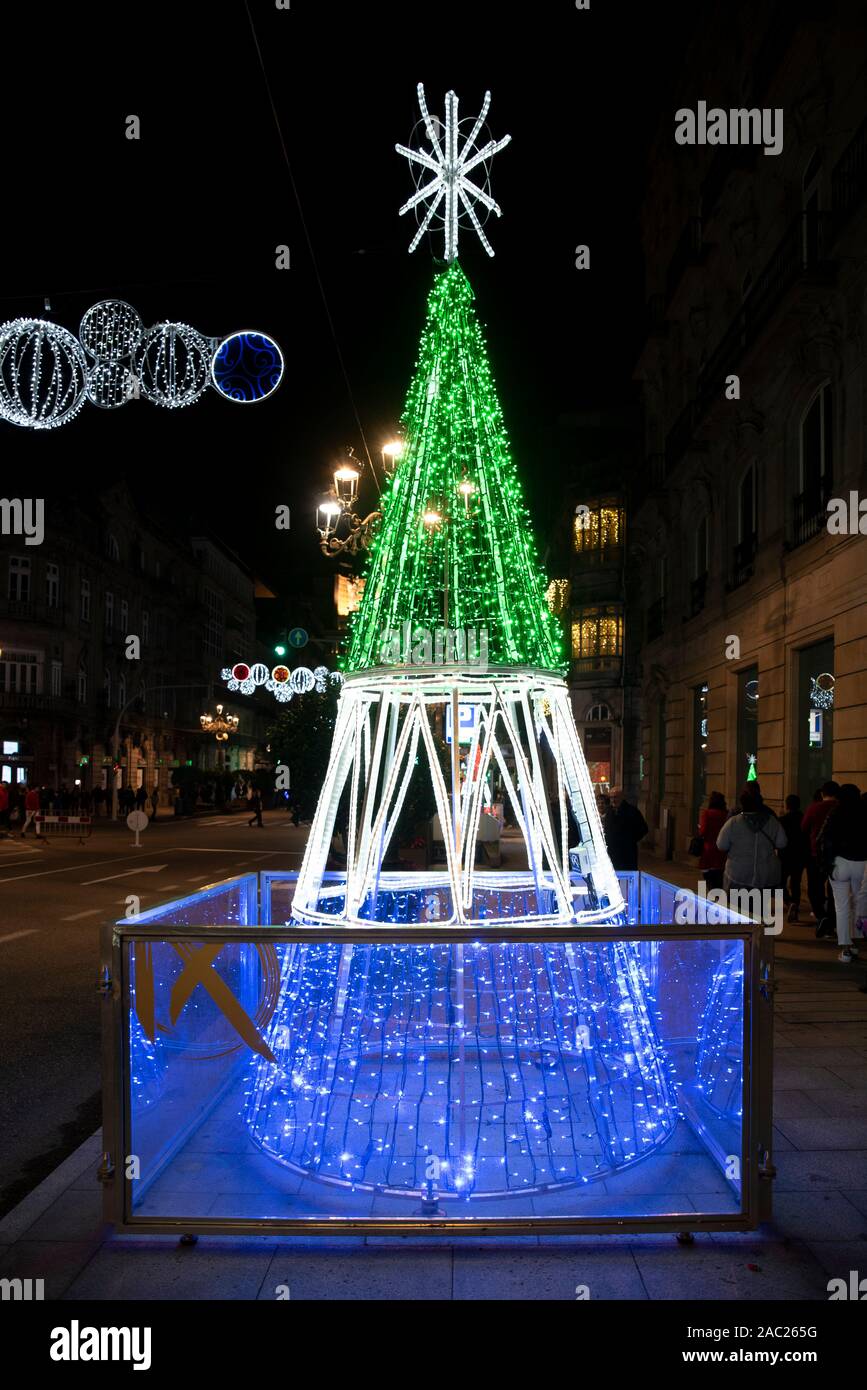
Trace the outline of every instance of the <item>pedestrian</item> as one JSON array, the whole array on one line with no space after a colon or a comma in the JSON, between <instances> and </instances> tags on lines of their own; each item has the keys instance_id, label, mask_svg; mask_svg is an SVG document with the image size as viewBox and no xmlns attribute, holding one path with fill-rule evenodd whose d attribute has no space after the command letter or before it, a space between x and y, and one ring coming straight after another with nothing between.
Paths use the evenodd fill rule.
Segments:
<instances>
[{"instance_id":1,"label":"pedestrian","mask_svg":"<svg viewBox=\"0 0 867 1390\"><path fill-rule=\"evenodd\" d=\"M151 802L152 810L150 818L152 822L157 818L159 799L159 789L158 785L154 785L150 798Z\"/></svg>"},{"instance_id":2,"label":"pedestrian","mask_svg":"<svg viewBox=\"0 0 867 1390\"><path fill-rule=\"evenodd\" d=\"M817 853L817 839L826 818L834 808L840 788L838 783L829 779L805 811L801 829L808 849L807 866L807 889L812 911L817 923L816 937L833 935L835 930L835 910L833 896L829 888L827 878L820 865Z\"/></svg>"},{"instance_id":3,"label":"pedestrian","mask_svg":"<svg viewBox=\"0 0 867 1390\"><path fill-rule=\"evenodd\" d=\"M728 816L728 811L723 793L714 790L709 796L708 806L701 811L698 824L698 837L702 843L699 860L699 867L708 890L722 888L725 854L717 848L717 837Z\"/></svg>"},{"instance_id":4,"label":"pedestrian","mask_svg":"<svg viewBox=\"0 0 867 1390\"><path fill-rule=\"evenodd\" d=\"M4 838L9 836L9 793L5 783L0 782L0 833Z\"/></svg>"},{"instance_id":5,"label":"pedestrian","mask_svg":"<svg viewBox=\"0 0 867 1390\"><path fill-rule=\"evenodd\" d=\"M736 888L774 888L780 886L782 878L782 867L776 851L785 849L787 842L785 832L779 820L765 804L755 783L748 783L740 795L741 812L725 822L717 838L717 848L727 854L722 887L727 891Z\"/></svg>"},{"instance_id":6,"label":"pedestrian","mask_svg":"<svg viewBox=\"0 0 867 1390\"><path fill-rule=\"evenodd\" d=\"M623 797L622 787L613 787L610 792L610 805L603 821L603 829L612 866L616 870L630 871L638 869L638 842L648 834L648 827L640 811Z\"/></svg>"},{"instance_id":7,"label":"pedestrian","mask_svg":"<svg viewBox=\"0 0 867 1390\"><path fill-rule=\"evenodd\" d=\"M786 799L786 812L779 820L786 834L787 844L781 855L783 881L784 901L788 908L788 922L798 922L801 897L801 880L807 857L806 841L803 832L803 815L799 796L791 793Z\"/></svg>"},{"instance_id":8,"label":"pedestrian","mask_svg":"<svg viewBox=\"0 0 867 1390\"><path fill-rule=\"evenodd\" d=\"M42 840L39 821L35 818L40 814L40 797L38 787L27 787L25 795L25 817L21 831L21 836L23 840L32 821L34 823L37 840Z\"/></svg>"},{"instance_id":9,"label":"pedestrian","mask_svg":"<svg viewBox=\"0 0 867 1390\"><path fill-rule=\"evenodd\" d=\"M859 952L852 939L853 918L855 930L862 934L867 916L867 813L857 785L848 783L840 786L832 809L826 817L817 838L817 854L822 871L827 873L836 911L836 935L840 951L839 960L846 964L858 958Z\"/></svg>"},{"instance_id":10,"label":"pedestrian","mask_svg":"<svg viewBox=\"0 0 867 1390\"><path fill-rule=\"evenodd\" d=\"M135 807L140 811L144 810L146 804L148 799L148 795L143 781L139 786L135 794Z\"/></svg>"},{"instance_id":11,"label":"pedestrian","mask_svg":"<svg viewBox=\"0 0 867 1390\"><path fill-rule=\"evenodd\" d=\"M259 828L263 828L262 811L262 799L261 794L258 789L254 789L248 803L252 813L251 817L248 821L248 826L252 828L254 822Z\"/></svg>"}]
</instances>

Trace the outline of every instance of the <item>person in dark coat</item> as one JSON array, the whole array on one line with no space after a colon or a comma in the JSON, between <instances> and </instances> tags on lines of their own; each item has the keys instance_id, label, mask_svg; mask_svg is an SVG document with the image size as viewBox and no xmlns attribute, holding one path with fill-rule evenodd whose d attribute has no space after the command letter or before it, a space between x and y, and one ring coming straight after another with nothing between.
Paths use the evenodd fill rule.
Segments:
<instances>
[{"instance_id":1,"label":"person in dark coat","mask_svg":"<svg viewBox=\"0 0 867 1390\"><path fill-rule=\"evenodd\" d=\"M820 865L817 854L817 839L826 818L834 808L840 785L831 780L822 785L818 801L815 797L805 812L801 829L808 848L807 871L808 894L812 910L817 922L816 937L834 934L834 905L827 878Z\"/></svg>"},{"instance_id":2,"label":"person in dark coat","mask_svg":"<svg viewBox=\"0 0 867 1390\"><path fill-rule=\"evenodd\" d=\"M801 881L807 858L807 845L802 829L803 816L799 795L792 794L786 797L786 813L779 819L787 837L787 845L780 853L783 876L784 901L788 906L788 922L798 922L801 897Z\"/></svg>"},{"instance_id":3,"label":"person in dark coat","mask_svg":"<svg viewBox=\"0 0 867 1390\"><path fill-rule=\"evenodd\" d=\"M638 866L637 844L648 834L648 827L640 811L623 797L622 788L615 787L610 790L610 805L603 820L603 829L612 866L616 870L636 870Z\"/></svg>"},{"instance_id":4,"label":"person in dark coat","mask_svg":"<svg viewBox=\"0 0 867 1390\"><path fill-rule=\"evenodd\" d=\"M837 941L841 949L839 960L846 963L858 958L859 952L852 939L853 925L862 929L867 915L867 812L856 784L843 784L839 789L835 805L826 818L817 837L817 855L822 872L827 873L835 904Z\"/></svg>"},{"instance_id":5,"label":"person in dark coat","mask_svg":"<svg viewBox=\"0 0 867 1390\"><path fill-rule=\"evenodd\" d=\"M247 825L252 828L254 822L259 828L263 828L262 811L262 798L259 790L254 789L248 803L251 813L251 817Z\"/></svg>"},{"instance_id":6,"label":"person in dark coat","mask_svg":"<svg viewBox=\"0 0 867 1390\"><path fill-rule=\"evenodd\" d=\"M699 860L699 867L703 872L704 880L709 890L722 887L725 864L725 854L717 848L717 838L728 816L724 795L718 791L710 792L708 807L701 811L698 826L698 834L702 841L702 850Z\"/></svg>"}]
</instances>

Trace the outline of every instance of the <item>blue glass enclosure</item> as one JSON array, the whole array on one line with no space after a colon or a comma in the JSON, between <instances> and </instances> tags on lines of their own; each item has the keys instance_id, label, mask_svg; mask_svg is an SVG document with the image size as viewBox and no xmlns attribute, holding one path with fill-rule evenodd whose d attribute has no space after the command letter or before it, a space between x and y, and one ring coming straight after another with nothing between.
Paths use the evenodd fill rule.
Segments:
<instances>
[{"instance_id":1,"label":"blue glass enclosure","mask_svg":"<svg viewBox=\"0 0 867 1390\"><path fill-rule=\"evenodd\" d=\"M109 1007L122 1043L107 1115L116 1150L137 1158L114 1192L111 1216L128 1230L378 1229L526 1229L747 1227L758 1220L758 1178L754 1169L770 1149L757 1054L770 940L743 919L712 929L677 928L645 920L667 886L624 874L629 922L588 929L465 931L428 924L364 930L294 927L291 923L292 876L270 874L233 879L115 927L112 969L119 986Z\"/></svg>"}]
</instances>

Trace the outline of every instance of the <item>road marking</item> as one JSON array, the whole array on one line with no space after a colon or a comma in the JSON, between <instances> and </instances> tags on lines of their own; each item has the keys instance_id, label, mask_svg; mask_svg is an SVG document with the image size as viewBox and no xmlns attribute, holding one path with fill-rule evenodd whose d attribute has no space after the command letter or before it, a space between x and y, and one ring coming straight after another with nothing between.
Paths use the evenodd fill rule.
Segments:
<instances>
[{"instance_id":1,"label":"road marking","mask_svg":"<svg viewBox=\"0 0 867 1390\"><path fill-rule=\"evenodd\" d=\"M64 917L60 920L67 922L75 921L80 919L94 915L99 915L102 909L91 909Z\"/></svg>"},{"instance_id":2,"label":"road marking","mask_svg":"<svg viewBox=\"0 0 867 1390\"><path fill-rule=\"evenodd\" d=\"M208 878L209 876L207 873L202 875L197 875L187 879L186 882L191 883L200 882Z\"/></svg>"},{"instance_id":3,"label":"road marking","mask_svg":"<svg viewBox=\"0 0 867 1390\"><path fill-rule=\"evenodd\" d=\"M67 866L51 870L45 870L25 875L14 876L7 878L0 878L0 884L18 881L40 876L47 876L64 872L69 872L80 869L82 865L80 861ZM95 861L87 867L95 867L105 864L131 861L142 862L142 856L123 856L110 858L100 861ZM158 853L161 851L153 851L150 853ZM0 863L0 870L4 867Z\"/></svg>"},{"instance_id":4,"label":"road marking","mask_svg":"<svg viewBox=\"0 0 867 1390\"><path fill-rule=\"evenodd\" d=\"M153 873L161 871L168 867L166 863L156 865L142 866L138 868L112 875L103 877L95 880L84 881L78 886L90 886L93 884L111 881L114 879L132 876L142 872Z\"/></svg>"},{"instance_id":5,"label":"road marking","mask_svg":"<svg viewBox=\"0 0 867 1390\"><path fill-rule=\"evenodd\" d=\"M0 938L0 944L31 935L32 934L36 934L36 929L31 929L17 932L1 937Z\"/></svg>"}]
</instances>

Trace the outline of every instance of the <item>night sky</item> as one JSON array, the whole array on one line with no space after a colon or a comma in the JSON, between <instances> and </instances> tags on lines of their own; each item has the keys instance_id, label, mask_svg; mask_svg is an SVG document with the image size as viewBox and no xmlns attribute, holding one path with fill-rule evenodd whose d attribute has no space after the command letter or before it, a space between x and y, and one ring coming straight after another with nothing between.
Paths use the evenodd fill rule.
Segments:
<instances>
[{"instance_id":1,"label":"night sky","mask_svg":"<svg viewBox=\"0 0 867 1390\"><path fill-rule=\"evenodd\" d=\"M0 423L4 492L22 491L24 478L87 490L122 475L153 512L181 525L199 513L284 599L286 619L313 575L331 572L317 548L312 512L345 443L364 454L353 402L372 452L394 431L409 382L441 236L406 254L416 223L396 212L412 190L407 163L392 147L409 140L418 117L415 83L424 81L431 111L442 114L444 91L454 86L464 115L476 115L486 87L491 88L490 132L513 140L493 164L493 192L505 214L487 226L497 255L490 261L472 233L461 233L462 261L473 283L513 446L542 542L564 484L580 474L580 463L556 432L563 413L627 400L643 322L643 273L637 221L645 152L660 103L670 103L665 75L686 40L681 8L595 2L588 13L563 0L525 8L473 3L332 5L319 0L293 0L289 12L255 0L250 7L291 165L290 181L245 4L149 6L53 15L50 47L40 40L38 12L4 103L17 119L7 158L0 317L51 316L76 334L83 311L103 297L125 297L149 325L161 319L185 320L209 336L257 327L278 339L288 362L283 385L271 401L248 407L230 404L211 391L191 408L168 412L141 400L112 413L89 406L59 431L31 432ZM277 503L293 508L290 534L273 529ZM577 243L591 246L591 273L573 269ZM292 269L275 269L275 246L291 247ZM141 141L124 138L129 113L141 117Z\"/></svg>"}]
</instances>

